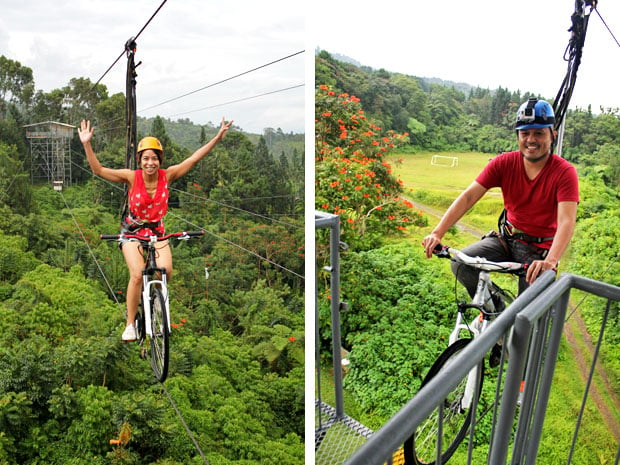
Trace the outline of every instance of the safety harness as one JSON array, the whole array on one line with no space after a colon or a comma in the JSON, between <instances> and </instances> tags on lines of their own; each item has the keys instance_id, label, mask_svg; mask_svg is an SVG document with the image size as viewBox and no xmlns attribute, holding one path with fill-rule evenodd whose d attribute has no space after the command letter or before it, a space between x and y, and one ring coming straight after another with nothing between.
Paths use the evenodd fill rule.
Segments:
<instances>
[{"instance_id":1,"label":"safety harness","mask_svg":"<svg viewBox=\"0 0 620 465\"><path fill-rule=\"evenodd\" d=\"M500 215L498 222L498 232L506 239L515 239L523 241L527 243L538 244L545 242L552 241L555 236L543 237L538 237L530 235L512 225L507 219L507 212L505 208Z\"/></svg>"}]
</instances>

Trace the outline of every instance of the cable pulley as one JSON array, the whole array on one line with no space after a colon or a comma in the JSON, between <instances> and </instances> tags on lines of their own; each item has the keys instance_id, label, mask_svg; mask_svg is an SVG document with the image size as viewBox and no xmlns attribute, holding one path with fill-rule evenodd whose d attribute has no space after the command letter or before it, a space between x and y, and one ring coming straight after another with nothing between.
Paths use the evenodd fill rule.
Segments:
<instances>
[{"instance_id":1,"label":"cable pulley","mask_svg":"<svg viewBox=\"0 0 620 465\"><path fill-rule=\"evenodd\" d=\"M125 117L126 129L126 144L125 167L127 169L136 170L137 164L135 155L137 144L137 115L136 92L136 78L137 76L136 69L141 63L135 64L135 54L137 49L137 45L134 37L130 37L125 44L125 52L127 57L126 80L126 91L125 95L126 111ZM128 215L128 186L124 185L124 201L121 213L121 221Z\"/></svg>"},{"instance_id":2,"label":"cable pulley","mask_svg":"<svg viewBox=\"0 0 620 465\"><path fill-rule=\"evenodd\" d=\"M574 89L577 71L580 66L590 13L596 6L597 1L589 0L576 0L575 5L575 10L571 17L571 21L572 25L569 29L571 36L564 54L564 60L568 62L567 72L562 84L554 101L554 110L556 118L556 130L562 123ZM586 12L587 7L590 7L590 11Z\"/></svg>"}]
</instances>

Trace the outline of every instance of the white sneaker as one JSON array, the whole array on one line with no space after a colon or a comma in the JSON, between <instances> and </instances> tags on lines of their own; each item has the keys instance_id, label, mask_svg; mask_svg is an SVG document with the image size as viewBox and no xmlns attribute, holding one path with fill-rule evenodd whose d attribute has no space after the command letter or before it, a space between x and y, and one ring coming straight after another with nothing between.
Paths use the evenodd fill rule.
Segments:
<instances>
[{"instance_id":1,"label":"white sneaker","mask_svg":"<svg viewBox=\"0 0 620 465\"><path fill-rule=\"evenodd\" d=\"M137 339L136 332L135 328L133 324L127 325L122 335L122 338L123 342L131 342L136 340Z\"/></svg>"}]
</instances>

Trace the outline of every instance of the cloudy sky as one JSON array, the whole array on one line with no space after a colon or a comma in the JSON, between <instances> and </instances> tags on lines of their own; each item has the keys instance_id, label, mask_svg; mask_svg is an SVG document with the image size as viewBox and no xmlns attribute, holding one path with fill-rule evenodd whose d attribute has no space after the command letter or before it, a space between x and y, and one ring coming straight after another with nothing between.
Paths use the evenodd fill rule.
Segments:
<instances>
[{"instance_id":1,"label":"cloudy sky","mask_svg":"<svg viewBox=\"0 0 620 465\"><path fill-rule=\"evenodd\" d=\"M510 90L530 91L551 99L556 96L567 70L563 56L570 37L571 16L575 7L575 0L521 0L517 1L483 0L472 2L457 0L426 1L416 0L384 0L371 9L361 7L359 2L350 0L315 0L313 10L318 12L309 24L317 46L330 52L348 56L367 66L423 77L435 77L494 89L501 86ZM585 108L589 103L596 112L599 107L620 107L620 48L595 11L590 18L584 50L571 105ZM598 11L616 37L620 41L620 2L616 0L599 0Z\"/></svg>"},{"instance_id":2,"label":"cloudy sky","mask_svg":"<svg viewBox=\"0 0 620 465\"><path fill-rule=\"evenodd\" d=\"M138 108L140 117L158 114L172 119L188 118L197 123L218 122L222 116L233 119L243 130L261 133L265 127L281 128L286 132L311 131L312 109L306 106L308 124L304 125L304 97L312 96L312 76L303 71L316 47L346 55L368 66L425 77L435 77L487 87L535 92L553 99L567 70L563 55L569 39L570 17L574 9L575 0L521 0L517 2L482 0L473 3L460 0L424 1L384 0L370 9L353 0L314 0L310 3L283 0L220 2L205 0L169 0L138 39ZM33 69L37 90L48 91L65 86L72 77L86 77L96 82L122 51L127 38L137 34L161 4L163 0L92 0L88 1L0 0L0 53ZM620 74L620 48L597 14L592 14L571 107L620 107L620 91L617 84ZM599 0L598 11L616 37L620 39L620 1ZM102 81L111 93L124 92L126 60L124 56ZM225 82L162 105L166 101L224 80ZM303 88L304 76L309 85Z\"/></svg>"},{"instance_id":3,"label":"cloudy sky","mask_svg":"<svg viewBox=\"0 0 620 465\"><path fill-rule=\"evenodd\" d=\"M294 3L286 0L219 2L203 0L169 0L137 39L136 61L143 61L138 68L137 89L138 115L148 117L156 114L173 119L188 118L197 123L217 122L224 116L246 131L261 133L265 127L280 128L286 132L304 132L305 20L302 10ZM0 0L0 53L32 69L37 90L47 91L63 87L74 77L86 77L95 83L121 53L127 40L138 33L164 0L53 0ZM100 83L107 85L109 93L125 92L126 57L124 55ZM161 103L223 80L228 81L166 104ZM229 80L256 67L260 69Z\"/></svg>"}]
</instances>

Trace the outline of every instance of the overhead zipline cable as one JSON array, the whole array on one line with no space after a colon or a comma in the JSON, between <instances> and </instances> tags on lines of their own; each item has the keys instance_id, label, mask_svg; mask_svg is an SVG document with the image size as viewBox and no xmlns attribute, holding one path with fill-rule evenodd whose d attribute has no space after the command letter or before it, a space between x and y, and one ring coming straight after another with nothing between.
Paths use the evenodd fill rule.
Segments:
<instances>
[{"instance_id":1,"label":"overhead zipline cable","mask_svg":"<svg viewBox=\"0 0 620 465\"><path fill-rule=\"evenodd\" d=\"M601 15L597 7L595 10L600 19L618 46L620 47L620 43L611 30Z\"/></svg>"},{"instance_id":2,"label":"overhead zipline cable","mask_svg":"<svg viewBox=\"0 0 620 465\"><path fill-rule=\"evenodd\" d=\"M293 86L252 96L238 99L197 109L179 113L168 115L168 117L173 117L210 109L228 105L230 104L237 103L257 98L281 92L298 88L305 86L303 84Z\"/></svg>"},{"instance_id":3,"label":"overhead zipline cable","mask_svg":"<svg viewBox=\"0 0 620 465\"><path fill-rule=\"evenodd\" d=\"M298 88L305 86L305 84L298 84L298 85L287 87L251 96L224 102L210 106L185 112L163 116L166 118L171 118L177 116L195 112L213 108L220 107L265 96L274 94ZM104 122L100 125L97 128L99 132L104 131L108 131L121 129L120 126L111 127L113 126L106 127L105 125L121 120L123 117L116 117ZM145 110L140 110L139 113Z\"/></svg>"},{"instance_id":4,"label":"overhead zipline cable","mask_svg":"<svg viewBox=\"0 0 620 465\"><path fill-rule=\"evenodd\" d=\"M305 227L302 225L296 225L265 216L258 213L253 212L221 202L201 196L184 191L173 188L169 189L207 202L210 202L223 207L228 208L246 213L264 219L287 226L300 229Z\"/></svg>"},{"instance_id":5,"label":"overhead zipline cable","mask_svg":"<svg viewBox=\"0 0 620 465\"><path fill-rule=\"evenodd\" d=\"M181 421L185 429L194 445L196 449L199 453L203 460L206 465L210 465L206 458L195 437L191 430L187 424L172 397L167 389L163 383L161 383L162 388Z\"/></svg>"},{"instance_id":6,"label":"overhead zipline cable","mask_svg":"<svg viewBox=\"0 0 620 465\"><path fill-rule=\"evenodd\" d=\"M210 84L206 86L200 88L162 102L143 109L138 110L140 113L163 105L180 99L185 97L196 93L206 89L223 83L258 70L282 61L290 58L305 52L302 50L292 54L251 69L235 75Z\"/></svg>"},{"instance_id":7,"label":"overhead zipline cable","mask_svg":"<svg viewBox=\"0 0 620 465\"><path fill-rule=\"evenodd\" d=\"M270 62L255 68L221 80L194 91L190 92L138 111L136 113L140 113L172 101L180 99L185 96L190 95L204 89L215 86L234 79L279 62L304 52L304 50ZM304 86L304 84L299 84L301 85L292 86L256 95L221 103L213 106L191 111L192 112L213 108L256 98L285 91ZM118 117L110 120L99 125L99 131L106 131L120 129L119 127L105 127L106 124L110 124L121 119L123 117ZM126 48L123 54L127 53L127 43ZM177 116L175 115L169 115L167 117ZM178 113L182 115L186 113Z\"/></svg>"},{"instance_id":8,"label":"overhead zipline cable","mask_svg":"<svg viewBox=\"0 0 620 465\"><path fill-rule=\"evenodd\" d=\"M195 228L200 229L213 236L248 253L258 258L294 275L302 279L306 279L304 276L273 261L265 257L263 257L259 254L248 249L230 240L217 235L206 229L182 217L171 212L167 213L172 216L185 222Z\"/></svg>"},{"instance_id":9,"label":"overhead zipline cable","mask_svg":"<svg viewBox=\"0 0 620 465\"><path fill-rule=\"evenodd\" d=\"M140 30L133 38L135 42L141 34L154 18L158 13L167 1L168 0L164 0L154 13ZM117 63L120 59L126 52L124 49L121 53L112 64L103 74L96 82L93 86L93 88L98 84Z\"/></svg>"}]
</instances>

